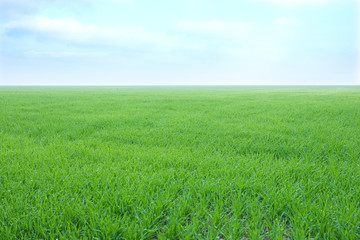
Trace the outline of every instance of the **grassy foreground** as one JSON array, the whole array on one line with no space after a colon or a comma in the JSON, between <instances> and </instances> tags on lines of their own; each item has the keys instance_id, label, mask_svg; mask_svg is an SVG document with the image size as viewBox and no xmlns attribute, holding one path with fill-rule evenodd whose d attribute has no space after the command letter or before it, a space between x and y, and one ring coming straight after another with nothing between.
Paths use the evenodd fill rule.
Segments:
<instances>
[{"instance_id":1,"label":"grassy foreground","mask_svg":"<svg viewBox=\"0 0 360 240\"><path fill-rule=\"evenodd\" d=\"M0 239L241 239L360 239L360 88L330 87L261 87L191 87L35 88L4 88L0 89Z\"/></svg>"}]
</instances>

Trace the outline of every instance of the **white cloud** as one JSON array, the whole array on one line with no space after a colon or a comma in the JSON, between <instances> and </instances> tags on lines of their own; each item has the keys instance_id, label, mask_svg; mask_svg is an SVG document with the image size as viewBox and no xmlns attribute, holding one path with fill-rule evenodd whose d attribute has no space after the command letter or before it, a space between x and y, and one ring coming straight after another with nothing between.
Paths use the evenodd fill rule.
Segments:
<instances>
[{"instance_id":1,"label":"white cloud","mask_svg":"<svg viewBox=\"0 0 360 240\"><path fill-rule=\"evenodd\" d=\"M273 4L288 6L307 5L322 4L334 1L337 1L335 0L255 0L259 2L264 2L272 4Z\"/></svg>"},{"instance_id":2,"label":"white cloud","mask_svg":"<svg viewBox=\"0 0 360 240\"><path fill-rule=\"evenodd\" d=\"M111 26L103 26L91 24L83 24L73 19L53 19L41 16L33 16L29 17L25 17L5 24L5 30L9 35L14 34L18 35L23 34L32 35L36 37L63 41L71 43L104 45L121 46L123 45L129 47L142 45L155 47L161 49L171 48L177 43L177 39L173 37L168 36L164 33L150 31L139 27L119 26L115 27Z\"/></svg>"},{"instance_id":3,"label":"white cloud","mask_svg":"<svg viewBox=\"0 0 360 240\"><path fill-rule=\"evenodd\" d=\"M232 40L238 43L244 43L246 40L250 46L255 41L259 39L278 39L295 31L297 26L301 26L301 22L297 18L281 17L270 22L265 26L259 24L247 22L226 22L217 20L211 21L179 21L176 26L183 31L188 33L201 35L214 38Z\"/></svg>"},{"instance_id":4,"label":"white cloud","mask_svg":"<svg viewBox=\"0 0 360 240\"><path fill-rule=\"evenodd\" d=\"M247 35L251 33L252 28L250 23L244 22L227 22L216 20L210 21L180 21L177 23L177 27L185 31L195 33L205 34L218 36L223 37L229 37L233 38L242 37Z\"/></svg>"},{"instance_id":5,"label":"white cloud","mask_svg":"<svg viewBox=\"0 0 360 240\"><path fill-rule=\"evenodd\" d=\"M136 1L134 0L106 0L109 1L117 3L133 3Z\"/></svg>"},{"instance_id":6,"label":"white cloud","mask_svg":"<svg viewBox=\"0 0 360 240\"><path fill-rule=\"evenodd\" d=\"M76 57L95 57L104 56L107 54L100 52L53 52L35 51L28 51L23 54L26 56L41 56L57 58Z\"/></svg>"},{"instance_id":7,"label":"white cloud","mask_svg":"<svg viewBox=\"0 0 360 240\"><path fill-rule=\"evenodd\" d=\"M40 51L29 51L24 55L31 56L68 57L79 57L87 55L86 48L81 48L82 45L87 46L98 46L101 52L106 52L110 50L106 47L113 47L123 49L136 54L142 54L146 52L150 54L164 52L175 54L181 52L188 54L201 54L207 52L213 54L219 54L225 56L240 57L269 54L274 53L280 57L280 54L296 33L297 26L300 25L300 21L294 18L282 17L274 20L265 26L247 22L227 22L218 20L206 21L178 21L173 33L178 32L174 35L170 35L165 32L150 31L141 27L121 26L106 26L91 24L84 24L72 19L54 19L41 16L33 16L31 17L22 17L5 25L5 35L21 38L25 35L34 37L48 41L50 40L56 43L72 44L70 50L65 52L47 51L40 49ZM37 46L30 49L39 49Z\"/></svg>"},{"instance_id":8,"label":"white cloud","mask_svg":"<svg viewBox=\"0 0 360 240\"><path fill-rule=\"evenodd\" d=\"M271 59L271 61L278 61L285 58L289 47L293 45L293 40L297 33L298 27L302 25L299 19L286 17L281 17L268 22L266 25L249 22L229 22L214 20L216 21L180 21L177 25L181 30L186 32L188 36L192 37L195 34L201 36L200 40L208 50L224 56L230 57L233 59L244 59L256 61L263 61L267 59Z\"/></svg>"},{"instance_id":9,"label":"white cloud","mask_svg":"<svg viewBox=\"0 0 360 240\"><path fill-rule=\"evenodd\" d=\"M0 0L0 5L1 15L11 17L16 16L20 14L36 14L41 9L51 6L57 6L61 8L69 10L70 9L81 9L85 6L90 6L96 4L102 4L106 2L111 3L118 4L116 3L123 4L131 4L135 2L135 0L100 0L102 1L96 0L75 0L77 1L69 0Z\"/></svg>"},{"instance_id":10,"label":"white cloud","mask_svg":"<svg viewBox=\"0 0 360 240\"><path fill-rule=\"evenodd\" d=\"M0 6L3 5L15 5L19 6L21 5L26 6L30 6L30 5L34 6L38 6L42 4L49 4L53 3L60 2L59 0L31 0L33 1L25 0L1 0L0 2ZM132 3L136 1L134 0L101 0L104 2L126 3ZM77 2L89 3L90 2L94 2L97 0L77 0ZM72 2L72 0L62 0L61 3L64 4L68 4Z\"/></svg>"},{"instance_id":11,"label":"white cloud","mask_svg":"<svg viewBox=\"0 0 360 240\"><path fill-rule=\"evenodd\" d=\"M292 26L300 25L301 23L298 19L294 18L282 17L281 18L275 19L275 23L279 25Z\"/></svg>"}]
</instances>

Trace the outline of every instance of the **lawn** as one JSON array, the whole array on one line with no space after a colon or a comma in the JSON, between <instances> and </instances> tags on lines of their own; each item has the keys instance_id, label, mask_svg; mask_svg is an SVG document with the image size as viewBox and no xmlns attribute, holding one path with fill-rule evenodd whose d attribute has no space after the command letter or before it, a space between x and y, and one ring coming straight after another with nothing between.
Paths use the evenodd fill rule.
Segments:
<instances>
[{"instance_id":1,"label":"lawn","mask_svg":"<svg viewBox=\"0 0 360 240\"><path fill-rule=\"evenodd\" d=\"M360 87L0 87L0 239L360 239Z\"/></svg>"}]
</instances>

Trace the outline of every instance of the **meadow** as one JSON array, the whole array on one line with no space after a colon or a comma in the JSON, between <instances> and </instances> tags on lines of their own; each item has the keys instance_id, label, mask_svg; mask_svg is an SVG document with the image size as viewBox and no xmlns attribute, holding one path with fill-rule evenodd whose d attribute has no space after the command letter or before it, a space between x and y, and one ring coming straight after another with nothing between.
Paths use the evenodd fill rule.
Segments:
<instances>
[{"instance_id":1,"label":"meadow","mask_svg":"<svg viewBox=\"0 0 360 240\"><path fill-rule=\"evenodd\" d=\"M360 87L0 87L0 239L360 239Z\"/></svg>"}]
</instances>

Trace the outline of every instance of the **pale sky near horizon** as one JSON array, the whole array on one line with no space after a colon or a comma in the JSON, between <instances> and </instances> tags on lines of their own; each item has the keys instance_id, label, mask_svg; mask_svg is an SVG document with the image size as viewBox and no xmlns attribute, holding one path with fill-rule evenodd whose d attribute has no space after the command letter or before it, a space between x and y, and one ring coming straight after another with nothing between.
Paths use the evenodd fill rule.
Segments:
<instances>
[{"instance_id":1,"label":"pale sky near horizon","mask_svg":"<svg viewBox=\"0 0 360 240\"><path fill-rule=\"evenodd\" d=\"M358 77L358 0L181 0L76 0L0 0L0 85L351 85L360 84Z\"/></svg>"}]
</instances>

